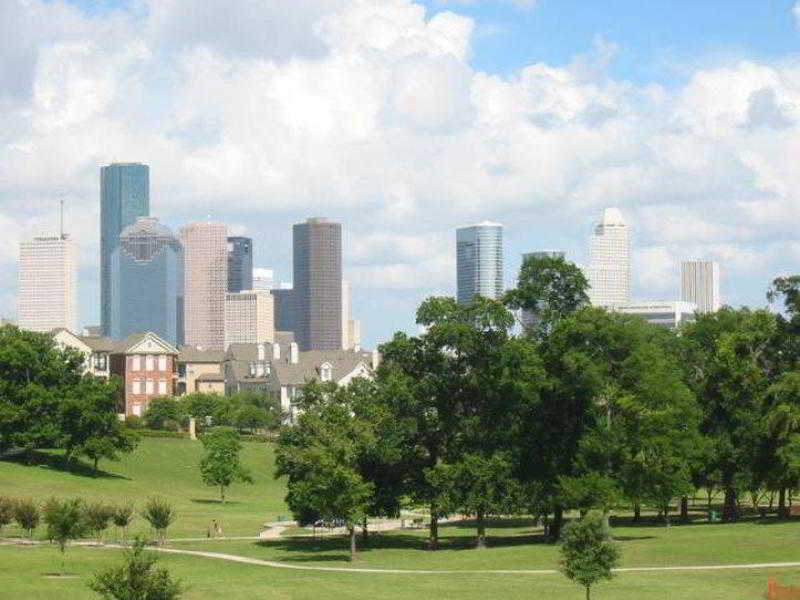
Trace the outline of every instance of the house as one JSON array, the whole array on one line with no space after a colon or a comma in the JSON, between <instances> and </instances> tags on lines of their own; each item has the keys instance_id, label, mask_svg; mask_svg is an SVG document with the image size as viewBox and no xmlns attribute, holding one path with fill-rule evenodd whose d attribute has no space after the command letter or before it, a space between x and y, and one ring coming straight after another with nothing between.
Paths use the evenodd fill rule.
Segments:
<instances>
[{"instance_id":1,"label":"house","mask_svg":"<svg viewBox=\"0 0 800 600\"><path fill-rule=\"evenodd\" d=\"M356 377L371 377L380 360L377 351L369 352L346 350L299 352L297 344L293 341L287 344L276 343L252 344L231 344L226 355L225 370L226 394L244 391L249 391L271 395L280 400L282 410L287 417L287 421L292 422L296 419L298 412L296 400L303 387L312 380L320 382L334 382L338 385L346 385Z\"/></svg>"},{"instance_id":2,"label":"house","mask_svg":"<svg viewBox=\"0 0 800 600\"><path fill-rule=\"evenodd\" d=\"M124 382L123 395L126 415L142 416L153 398L165 396L174 396L177 377L177 361L179 350L152 332L132 334L118 343L110 358L110 371L112 375L118 375Z\"/></svg>"},{"instance_id":3,"label":"house","mask_svg":"<svg viewBox=\"0 0 800 600\"><path fill-rule=\"evenodd\" d=\"M199 392L225 394L225 384L223 366L226 354L225 352L216 350L203 350L190 345L180 345L179 350L176 395L180 396L189 393Z\"/></svg>"},{"instance_id":4,"label":"house","mask_svg":"<svg viewBox=\"0 0 800 600\"><path fill-rule=\"evenodd\" d=\"M89 374L107 379L110 377L110 356L115 351L117 342L107 337L93 336L84 336L76 334L67 329L61 328L52 331L54 342L60 346L71 347L84 354L84 374Z\"/></svg>"}]
</instances>

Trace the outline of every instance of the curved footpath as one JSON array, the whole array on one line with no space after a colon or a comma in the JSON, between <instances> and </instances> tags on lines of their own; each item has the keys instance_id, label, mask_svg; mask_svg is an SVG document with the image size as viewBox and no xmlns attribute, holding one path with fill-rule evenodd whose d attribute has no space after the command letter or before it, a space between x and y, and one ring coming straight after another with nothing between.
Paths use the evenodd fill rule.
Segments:
<instances>
[{"instance_id":1,"label":"curved footpath","mask_svg":"<svg viewBox=\"0 0 800 600\"><path fill-rule=\"evenodd\" d=\"M556 569L523 570L438 570L332 567L289 564L224 553L161 547L149 547L155 551L170 554L186 555L267 567L307 571L317 571L392 574L447 574L452 575L463 574L467 575L474 574L547 575L559 574ZM648 567L631 567L612 569L616 573L702 571L746 569L762 569L795 568L800 567L800 562L776 562L772 563L756 563L721 565L664 566ZM74 545L90 545L97 548L124 549L124 545L112 544L99 545L80 542ZM43 545L47 542L6 542L0 542L0 546L15 545ZM220 541L227 538L216 538Z\"/></svg>"}]
</instances>

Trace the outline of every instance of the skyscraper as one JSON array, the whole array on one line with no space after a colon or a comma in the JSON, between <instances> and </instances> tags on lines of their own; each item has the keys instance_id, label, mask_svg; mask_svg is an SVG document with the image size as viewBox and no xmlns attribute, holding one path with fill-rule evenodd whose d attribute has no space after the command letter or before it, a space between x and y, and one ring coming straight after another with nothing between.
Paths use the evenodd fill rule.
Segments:
<instances>
[{"instance_id":1,"label":"skyscraper","mask_svg":"<svg viewBox=\"0 0 800 600\"><path fill-rule=\"evenodd\" d=\"M631 291L631 233L618 208L605 208L602 222L597 225L590 239L589 256L589 266L586 273L590 286L588 293L592 306L611 307L629 303Z\"/></svg>"},{"instance_id":2,"label":"skyscraper","mask_svg":"<svg viewBox=\"0 0 800 600\"><path fill-rule=\"evenodd\" d=\"M494 299L500 298L503 293L503 224L485 221L472 226L456 229L457 271L457 301L462 304L470 304L476 295Z\"/></svg>"},{"instance_id":3,"label":"skyscraper","mask_svg":"<svg viewBox=\"0 0 800 600\"><path fill-rule=\"evenodd\" d=\"M57 328L65 328L77 333L77 248L75 242L66 234L50 236L36 237L31 241L20 243L18 324L20 328L34 331L47 332Z\"/></svg>"},{"instance_id":4,"label":"skyscraper","mask_svg":"<svg viewBox=\"0 0 800 600\"><path fill-rule=\"evenodd\" d=\"M134 224L125 228L119 237L119 245L111 255L111 292L110 337L121 339L131 334L152 331L172 344L182 344L184 335L184 260L183 247L175 235L155 217L139 217Z\"/></svg>"},{"instance_id":5,"label":"skyscraper","mask_svg":"<svg viewBox=\"0 0 800 600\"><path fill-rule=\"evenodd\" d=\"M523 254L523 265L528 259L535 258L565 258L566 254L564 251L546 250L548 251L537 251ZM537 318L535 313L531 311L523 310L520 313L520 322L525 330L535 326L537 323Z\"/></svg>"},{"instance_id":6,"label":"skyscraper","mask_svg":"<svg viewBox=\"0 0 800 600\"><path fill-rule=\"evenodd\" d=\"M275 338L274 313L274 297L267 290L252 290L239 292L230 292L226 294L225 315L225 348L234 343L256 343L273 342Z\"/></svg>"},{"instance_id":7,"label":"skyscraper","mask_svg":"<svg viewBox=\"0 0 800 600\"><path fill-rule=\"evenodd\" d=\"M292 288L281 288L277 289L272 289L270 292L274 300L274 318L276 331L287 332L294 332L297 328L297 310L294 291Z\"/></svg>"},{"instance_id":8,"label":"skyscraper","mask_svg":"<svg viewBox=\"0 0 800 600\"><path fill-rule=\"evenodd\" d=\"M252 271L253 275L252 280L252 289L271 291L275 286L275 271L272 269L256 267Z\"/></svg>"},{"instance_id":9,"label":"skyscraper","mask_svg":"<svg viewBox=\"0 0 800 600\"><path fill-rule=\"evenodd\" d=\"M181 239L184 249L184 272L185 290L184 309L185 343L207 349L223 350L224 342L225 301L228 281L227 238L225 225L214 223L193 223L181 228Z\"/></svg>"},{"instance_id":10,"label":"skyscraper","mask_svg":"<svg viewBox=\"0 0 800 600\"><path fill-rule=\"evenodd\" d=\"M339 350L342 346L342 252L341 225L322 218L309 218L306 222L295 224L293 228L293 246L294 296L296 307L296 339L300 350Z\"/></svg>"},{"instance_id":11,"label":"skyscraper","mask_svg":"<svg viewBox=\"0 0 800 600\"><path fill-rule=\"evenodd\" d=\"M112 283L111 278L111 255L117 247L120 233L128 226L134 224L138 216L149 216L149 166L137 163L115 163L101 168L101 221L100 225L101 251L100 261L101 269L100 283L101 287L101 328L107 336L110 332L111 296Z\"/></svg>"},{"instance_id":12,"label":"skyscraper","mask_svg":"<svg viewBox=\"0 0 800 600\"><path fill-rule=\"evenodd\" d=\"M253 272L252 239L247 237L237 237L227 237L228 249L228 292L236 292L249 290L253 290Z\"/></svg>"},{"instance_id":13,"label":"skyscraper","mask_svg":"<svg viewBox=\"0 0 800 600\"><path fill-rule=\"evenodd\" d=\"M681 262L681 301L695 303L699 313L705 313L718 311L721 305L720 296L720 276L718 263L712 261L693 260Z\"/></svg>"}]
</instances>

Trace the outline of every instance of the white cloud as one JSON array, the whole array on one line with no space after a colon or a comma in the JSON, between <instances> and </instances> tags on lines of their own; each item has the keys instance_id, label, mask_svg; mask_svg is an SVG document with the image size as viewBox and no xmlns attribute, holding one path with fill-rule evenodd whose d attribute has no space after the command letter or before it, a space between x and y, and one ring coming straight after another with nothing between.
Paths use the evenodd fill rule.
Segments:
<instances>
[{"instance_id":1,"label":"white cloud","mask_svg":"<svg viewBox=\"0 0 800 600\"><path fill-rule=\"evenodd\" d=\"M795 20L795 22L796 26L800 27L800 2L795 2L795 3L792 7L792 14Z\"/></svg>"}]
</instances>

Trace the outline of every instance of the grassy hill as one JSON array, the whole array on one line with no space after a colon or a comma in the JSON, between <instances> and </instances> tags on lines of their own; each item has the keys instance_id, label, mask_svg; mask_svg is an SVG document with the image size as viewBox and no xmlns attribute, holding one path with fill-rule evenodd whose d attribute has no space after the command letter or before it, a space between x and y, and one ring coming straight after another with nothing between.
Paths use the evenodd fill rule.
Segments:
<instances>
[{"instance_id":1,"label":"grassy hill","mask_svg":"<svg viewBox=\"0 0 800 600\"><path fill-rule=\"evenodd\" d=\"M221 520L225 536L257 535L263 523L276 520L279 515L289 515L284 503L285 487L283 482L274 480L274 457L272 444L243 442L242 462L251 471L254 481L253 485L235 484L228 491L226 505L219 504L219 489L203 485L198 466L203 453L201 442L182 439L144 438L134 453L123 457L119 462L101 461L99 477L87 465L64 471L59 455L40 454L32 467L15 460L0 461L0 494L16 497L31 497L43 500L49 496L68 497L78 496L87 500L104 499L113 502L133 501L139 509L150 495L163 496L173 503L177 512L177 520L168 533L170 537L204 537L212 519ZM142 517L136 517L130 532L146 531L148 527Z\"/></svg>"}]
</instances>

